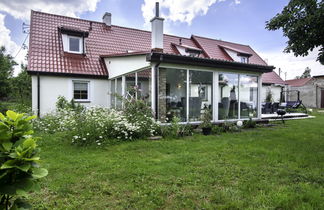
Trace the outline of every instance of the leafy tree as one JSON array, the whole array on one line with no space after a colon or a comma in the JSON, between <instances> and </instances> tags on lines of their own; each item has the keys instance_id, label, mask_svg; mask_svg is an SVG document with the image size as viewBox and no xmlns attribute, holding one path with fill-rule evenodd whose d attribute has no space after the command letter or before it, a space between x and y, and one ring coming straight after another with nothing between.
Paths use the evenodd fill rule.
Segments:
<instances>
[{"instance_id":1,"label":"leafy tree","mask_svg":"<svg viewBox=\"0 0 324 210\"><path fill-rule=\"evenodd\" d=\"M308 67L306 67L306 68L302 75L300 76L296 76L296 79L310 78L311 76L310 71L311 73L311 69Z\"/></svg>"},{"instance_id":2,"label":"leafy tree","mask_svg":"<svg viewBox=\"0 0 324 210\"><path fill-rule=\"evenodd\" d=\"M31 78L29 74L28 76L26 65L21 64L21 72L16 76L18 77L13 77L10 79L11 87L11 99L17 102L19 102L23 104L30 104L31 100Z\"/></svg>"},{"instance_id":3,"label":"leafy tree","mask_svg":"<svg viewBox=\"0 0 324 210\"><path fill-rule=\"evenodd\" d=\"M11 55L7 54L6 55L6 50L4 46L0 47L0 100L1 100L8 97L9 96L10 88L10 78L12 77L13 73L13 68L16 64Z\"/></svg>"},{"instance_id":4,"label":"leafy tree","mask_svg":"<svg viewBox=\"0 0 324 210\"><path fill-rule=\"evenodd\" d=\"M281 13L279 13L269 21L266 22L266 29L271 30L277 30L282 28L284 36L288 37L288 45L285 49L284 52L288 53L293 52L295 56L307 56L309 52L315 48L319 47L319 54L317 59L320 63L324 65L324 2L317 0L291 0Z\"/></svg>"}]
</instances>

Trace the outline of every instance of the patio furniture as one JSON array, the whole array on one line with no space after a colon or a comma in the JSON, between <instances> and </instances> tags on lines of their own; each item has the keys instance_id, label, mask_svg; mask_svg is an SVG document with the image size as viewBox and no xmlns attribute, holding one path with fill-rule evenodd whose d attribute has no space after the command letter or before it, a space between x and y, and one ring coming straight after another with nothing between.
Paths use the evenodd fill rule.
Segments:
<instances>
[{"instance_id":1,"label":"patio furniture","mask_svg":"<svg viewBox=\"0 0 324 210\"><path fill-rule=\"evenodd\" d=\"M283 125L285 123L283 118L284 118L285 113L286 115L286 111L282 109L278 109L280 110L277 110L278 118L280 116L282 120Z\"/></svg>"},{"instance_id":2,"label":"patio furniture","mask_svg":"<svg viewBox=\"0 0 324 210\"><path fill-rule=\"evenodd\" d=\"M272 103L270 102L265 102L267 103L263 103L262 106L262 114L268 114L272 113Z\"/></svg>"}]
</instances>

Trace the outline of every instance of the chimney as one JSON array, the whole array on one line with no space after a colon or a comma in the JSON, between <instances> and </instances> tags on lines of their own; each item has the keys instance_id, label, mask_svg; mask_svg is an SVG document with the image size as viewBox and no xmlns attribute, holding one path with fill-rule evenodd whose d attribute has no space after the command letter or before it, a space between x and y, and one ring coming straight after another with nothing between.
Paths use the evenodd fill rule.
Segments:
<instances>
[{"instance_id":1,"label":"chimney","mask_svg":"<svg viewBox=\"0 0 324 210\"><path fill-rule=\"evenodd\" d=\"M103 22L104 23L106 24L104 25L108 25L106 26L111 27L111 13L106 12L103 16L102 20Z\"/></svg>"},{"instance_id":2,"label":"chimney","mask_svg":"<svg viewBox=\"0 0 324 210\"><path fill-rule=\"evenodd\" d=\"M152 29L151 36L151 50L154 52L163 52L163 23L164 19L160 17L159 16L159 3L157 2L156 1L155 16L151 21L151 31Z\"/></svg>"}]
</instances>

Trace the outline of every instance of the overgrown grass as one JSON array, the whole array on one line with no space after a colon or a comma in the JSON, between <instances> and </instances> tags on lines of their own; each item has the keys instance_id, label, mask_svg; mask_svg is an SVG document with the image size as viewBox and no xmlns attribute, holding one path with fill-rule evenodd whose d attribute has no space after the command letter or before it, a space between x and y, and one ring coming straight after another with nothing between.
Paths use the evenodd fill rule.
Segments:
<instances>
[{"instance_id":1,"label":"overgrown grass","mask_svg":"<svg viewBox=\"0 0 324 210\"><path fill-rule=\"evenodd\" d=\"M205 136L197 135L183 139L152 141L145 140L124 143L103 148L95 147L79 147L71 145L58 134L54 135L44 135L41 143L43 166L49 170L49 174L42 184L42 191L31 196L34 207L52 209L121 209L125 208L146 209L282 209L324 209L323 189L324 181L324 113L320 114L314 119L287 121L286 125L279 125L274 127L250 130L239 133L228 133L217 136Z\"/></svg>"}]
</instances>

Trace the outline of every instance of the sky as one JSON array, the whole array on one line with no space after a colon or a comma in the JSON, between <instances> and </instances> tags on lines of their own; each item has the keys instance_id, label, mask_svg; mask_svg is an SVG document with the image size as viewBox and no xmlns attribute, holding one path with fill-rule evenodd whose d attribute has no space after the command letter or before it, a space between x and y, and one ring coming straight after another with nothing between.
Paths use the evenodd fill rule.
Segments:
<instances>
[{"instance_id":1,"label":"sky","mask_svg":"<svg viewBox=\"0 0 324 210\"><path fill-rule=\"evenodd\" d=\"M316 49L305 57L296 57L292 54L287 54L283 53L288 38L283 37L282 31L269 31L265 29L265 23L281 11L288 4L289 0L173 0L159 0L161 9L161 16L165 18L164 25L165 33L172 34L180 36L189 37L193 34L238 43L249 45L270 65L274 65L276 67L275 71L278 72L280 67L282 73L281 75L284 80L286 71L286 79L293 79L303 73L306 67L311 68L311 75L324 75L324 66L316 61L318 50ZM28 49L22 48L25 38L28 47L28 33L23 33L22 26L23 23L30 24L30 10L33 10L57 14L97 21L101 21L102 16L106 12L112 13L112 24L134 28L150 30L150 24L149 20L154 16L154 9L156 0L23 0L0 0L0 46L5 46L8 52L14 57L17 63L26 63L25 59ZM15 70L16 75L19 71L19 66Z\"/></svg>"}]
</instances>

